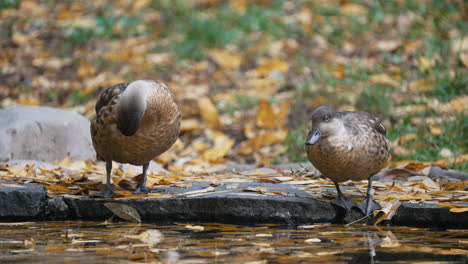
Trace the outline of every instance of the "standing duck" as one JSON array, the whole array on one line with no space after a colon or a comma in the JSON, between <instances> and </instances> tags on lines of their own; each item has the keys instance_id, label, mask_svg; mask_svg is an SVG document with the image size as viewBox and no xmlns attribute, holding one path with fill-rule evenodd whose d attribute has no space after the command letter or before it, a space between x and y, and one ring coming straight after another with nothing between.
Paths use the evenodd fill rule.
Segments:
<instances>
[{"instance_id":1,"label":"standing duck","mask_svg":"<svg viewBox=\"0 0 468 264\"><path fill-rule=\"evenodd\" d=\"M348 212L353 207L358 207L365 215L369 215L373 210L381 209L381 206L373 199L372 176L380 171L386 164L390 156L389 144L386 135L386 130L384 126L378 118L366 112L336 112L327 106L320 106L312 113L312 129L309 134L305 143L308 158L313 165L321 172L323 176L331 179L335 184L338 196L332 203L343 208ZM368 179L368 187L366 199L358 205L353 201L345 197L341 191L338 183L349 180L358 181L364 179Z\"/></svg>"},{"instance_id":2,"label":"standing duck","mask_svg":"<svg viewBox=\"0 0 468 264\"><path fill-rule=\"evenodd\" d=\"M138 80L133 82L117 84L106 89L100 94L96 104L96 117L91 123L91 133L93 145L96 151L97 159L105 161L107 174L105 191L94 195L94 197L110 197L114 193L110 181L112 166L112 161L143 166L142 179L134 193L147 193L146 182L146 176L149 163L152 159L169 149L174 143L178 137L180 126L180 114L171 92L165 84L151 80Z\"/></svg>"}]
</instances>

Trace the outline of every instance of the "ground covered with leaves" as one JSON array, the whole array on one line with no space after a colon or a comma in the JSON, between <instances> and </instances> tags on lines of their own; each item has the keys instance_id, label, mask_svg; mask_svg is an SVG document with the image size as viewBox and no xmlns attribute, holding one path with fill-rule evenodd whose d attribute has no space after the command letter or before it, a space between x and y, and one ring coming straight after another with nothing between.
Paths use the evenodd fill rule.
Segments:
<instances>
[{"instance_id":1,"label":"ground covered with leaves","mask_svg":"<svg viewBox=\"0 0 468 264\"><path fill-rule=\"evenodd\" d=\"M175 94L183 116L181 137L171 150L159 157L158 161L172 171L204 171L221 167L228 161L265 165L295 161L305 161L304 138L310 125L309 117L312 110L322 104L332 105L339 110L367 110L381 117L387 127L393 150L391 167L403 167L418 172L432 163L458 170L468 170L468 48L466 3L460 0L388 1L323 1L319 0L280 1L268 0L246 1L211 0L177 1L126 0L108 1L5 0L0 2L0 102L3 107L18 104L42 105L72 108L92 119L95 99L102 89L116 83L145 78L156 79L167 83Z\"/></svg>"}]
</instances>

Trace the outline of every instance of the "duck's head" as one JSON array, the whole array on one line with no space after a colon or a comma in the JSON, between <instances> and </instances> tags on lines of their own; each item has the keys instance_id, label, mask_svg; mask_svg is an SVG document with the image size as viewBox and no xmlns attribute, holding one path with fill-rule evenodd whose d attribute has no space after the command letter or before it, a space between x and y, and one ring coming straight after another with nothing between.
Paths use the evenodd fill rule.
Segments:
<instances>
[{"instance_id":1,"label":"duck's head","mask_svg":"<svg viewBox=\"0 0 468 264\"><path fill-rule=\"evenodd\" d=\"M323 138L340 133L343 127L343 123L338 117L337 112L333 111L330 107L326 106L319 106L312 114L312 129L309 134L305 143L307 145L313 145L317 143L321 138Z\"/></svg>"}]
</instances>

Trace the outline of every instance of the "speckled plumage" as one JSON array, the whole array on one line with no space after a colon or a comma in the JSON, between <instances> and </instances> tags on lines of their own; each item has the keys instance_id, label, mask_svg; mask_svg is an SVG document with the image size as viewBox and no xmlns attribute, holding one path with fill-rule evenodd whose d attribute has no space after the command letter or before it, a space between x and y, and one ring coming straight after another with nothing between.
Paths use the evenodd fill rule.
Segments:
<instances>
[{"instance_id":1,"label":"speckled plumage","mask_svg":"<svg viewBox=\"0 0 468 264\"><path fill-rule=\"evenodd\" d=\"M385 135L385 129L379 119L366 112L341 112L332 117L342 120L345 128L342 132L322 138L315 145L306 145L308 158L315 167L326 177L338 182L350 180L361 180L366 179L371 175L378 173L386 164L390 154L389 145Z\"/></svg>"},{"instance_id":2,"label":"speckled plumage","mask_svg":"<svg viewBox=\"0 0 468 264\"><path fill-rule=\"evenodd\" d=\"M93 143L98 159L108 162L115 161L121 163L129 163L135 165L146 165L154 158L169 149L177 139L180 128L180 114L171 92L165 84L149 80L142 81L133 82L132 95L136 94L138 98L142 100L144 106L138 105L138 100L130 99L128 105L122 105L123 95L126 90L132 83L124 83L115 85L108 88L100 94L96 104L96 117L91 123L91 134ZM134 122L134 127L130 127L131 134L123 133L128 117L122 123L122 116L127 113ZM133 113L142 110L142 116ZM126 93L124 96L129 97Z\"/></svg>"},{"instance_id":3,"label":"speckled plumage","mask_svg":"<svg viewBox=\"0 0 468 264\"><path fill-rule=\"evenodd\" d=\"M379 172L386 164L390 156L390 150L388 141L386 138L386 129L378 118L366 112L335 112L328 107L323 106L315 110L312 116L312 129L309 135L306 144L307 155L312 164L322 173L323 177L329 178L336 183L351 180L355 181L368 179L373 175ZM315 142L308 142L312 137L312 133L318 133L313 131L321 131L317 134Z\"/></svg>"}]
</instances>

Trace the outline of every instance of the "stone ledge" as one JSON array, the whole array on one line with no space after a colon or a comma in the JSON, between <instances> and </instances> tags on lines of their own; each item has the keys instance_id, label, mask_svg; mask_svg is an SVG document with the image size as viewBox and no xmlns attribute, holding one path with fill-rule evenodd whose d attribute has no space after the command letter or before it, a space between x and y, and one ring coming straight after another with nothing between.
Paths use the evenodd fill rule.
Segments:
<instances>
[{"instance_id":1,"label":"stone ledge","mask_svg":"<svg viewBox=\"0 0 468 264\"><path fill-rule=\"evenodd\" d=\"M102 204L109 202L118 202L127 204L136 209L144 222L196 221L251 224L258 223L270 223L290 225L322 223L338 223L342 221L333 206L328 202L306 197L267 195L260 196L231 193L207 193L197 197L177 196L169 198L163 198L95 199L86 197L68 196L60 196L48 197L46 189L41 185L29 184L18 187L0 186L0 221L28 221L75 220L102 221L112 216L112 212ZM444 228L468 228L468 212L456 214L449 212L448 208L439 207L435 204L417 204L403 203L398 209L395 215L389 223L396 226L403 225L410 226ZM197 189L202 188L205 184L201 183L193 188ZM298 191L289 185L292 195ZM174 186L165 191L174 191ZM184 192L188 189L177 188ZM358 219L359 215L353 218Z\"/></svg>"}]
</instances>

